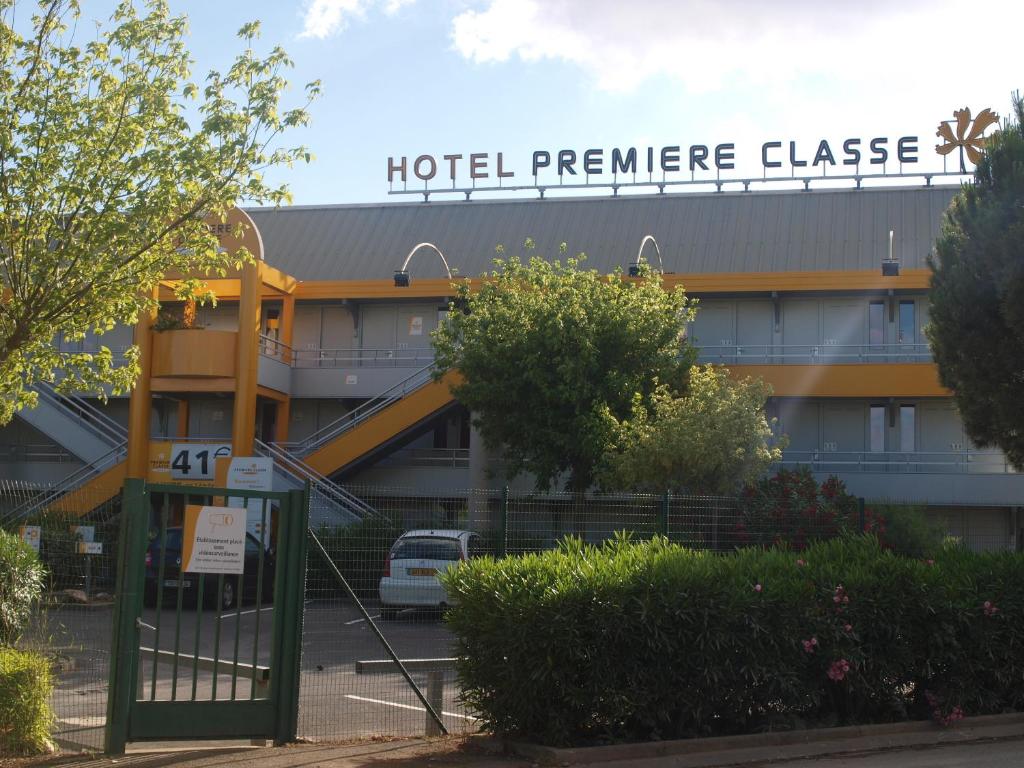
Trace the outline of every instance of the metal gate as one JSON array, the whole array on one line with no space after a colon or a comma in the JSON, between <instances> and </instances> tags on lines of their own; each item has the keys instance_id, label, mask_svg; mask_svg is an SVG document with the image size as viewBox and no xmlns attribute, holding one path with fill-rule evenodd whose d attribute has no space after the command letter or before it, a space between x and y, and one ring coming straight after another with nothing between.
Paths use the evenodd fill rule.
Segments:
<instances>
[{"instance_id":1,"label":"metal gate","mask_svg":"<svg viewBox=\"0 0 1024 768\"><path fill-rule=\"evenodd\" d=\"M111 668L109 682L105 752L122 755L127 742L152 740L252 738L284 743L295 739L298 702L308 504L308 491L262 492L157 484L128 479L124 486ZM239 536L239 518L245 521L244 535Z\"/></svg>"}]
</instances>

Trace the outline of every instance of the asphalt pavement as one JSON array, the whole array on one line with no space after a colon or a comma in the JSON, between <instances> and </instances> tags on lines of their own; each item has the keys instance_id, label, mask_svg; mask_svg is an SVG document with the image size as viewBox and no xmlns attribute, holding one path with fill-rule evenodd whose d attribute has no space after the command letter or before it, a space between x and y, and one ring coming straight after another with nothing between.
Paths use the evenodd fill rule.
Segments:
<instances>
[{"instance_id":1,"label":"asphalt pavement","mask_svg":"<svg viewBox=\"0 0 1024 768\"><path fill-rule=\"evenodd\" d=\"M351 600L311 601L305 607L300 688L299 737L312 741L338 741L374 737L422 736L427 712L400 674L357 675L355 661L388 659L385 648ZM144 609L140 626L140 645L180 655L178 668L142 659L140 699L191 699L210 700L213 695L213 674L194 668L187 656L233 660L237 643L239 664L264 666L269 663L274 606L243 605L239 611L224 613L218 621L216 611L185 609L177 622L175 610ZM53 702L57 718L57 737L63 744L100 748L106 704L112 608L68 606L49 611L46 628L37 632L63 658ZM380 621L376 603L370 600L365 606L400 658L440 658L452 655L452 637L436 611L405 611L392 621ZM445 724L452 733L474 730L474 719L458 702L454 673L446 673L442 709ZM249 698L253 690L243 668L241 677L222 673L217 680L217 699ZM414 679L425 690L427 675L415 672Z\"/></svg>"}]
</instances>

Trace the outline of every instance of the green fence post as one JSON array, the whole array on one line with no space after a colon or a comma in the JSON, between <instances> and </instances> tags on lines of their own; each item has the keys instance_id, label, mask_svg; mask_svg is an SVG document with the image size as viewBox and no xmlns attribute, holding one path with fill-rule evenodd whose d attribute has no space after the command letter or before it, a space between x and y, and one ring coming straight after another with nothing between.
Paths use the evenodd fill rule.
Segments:
<instances>
[{"instance_id":1,"label":"green fence post","mask_svg":"<svg viewBox=\"0 0 1024 768\"><path fill-rule=\"evenodd\" d=\"M104 753L114 755L124 754L128 736L128 723L131 703L136 691L139 637L139 630L135 620L140 612L144 586L144 564L149 518L144 480L128 478L123 487L121 517L119 530L118 563L115 592L107 707L104 740Z\"/></svg>"},{"instance_id":2,"label":"green fence post","mask_svg":"<svg viewBox=\"0 0 1024 768\"><path fill-rule=\"evenodd\" d=\"M498 548L498 557L505 557L507 553L508 518L509 512L509 487L505 485L502 491Z\"/></svg>"},{"instance_id":3,"label":"green fence post","mask_svg":"<svg viewBox=\"0 0 1024 768\"><path fill-rule=\"evenodd\" d=\"M671 500L671 490L666 490L661 500L657 522L657 532L661 535L667 537L669 532L669 515Z\"/></svg>"},{"instance_id":4,"label":"green fence post","mask_svg":"<svg viewBox=\"0 0 1024 768\"><path fill-rule=\"evenodd\" d=\"M865 501L863 497L858 497L859 530L861 533L865 532L866 526Z\"/></svg>"},{"instance_id":5,"label":"green fence post","mask_svg":"<svg viewBox=\"0 0 1024 768\"><path fill-rule=\"evenodd\" d=\"M276 661L277 669L274 694L277 707L277 723L274 741L278 745L296 741L297 731L304 597L309 491L308 482L305 489L290 491L288 497L286 524L287 535L286 548L283 553L279 550L278 563L284 554L282 591L275 591L275 623L280 622L282 629L280 651Z\"/></svg>"}]
</instances>

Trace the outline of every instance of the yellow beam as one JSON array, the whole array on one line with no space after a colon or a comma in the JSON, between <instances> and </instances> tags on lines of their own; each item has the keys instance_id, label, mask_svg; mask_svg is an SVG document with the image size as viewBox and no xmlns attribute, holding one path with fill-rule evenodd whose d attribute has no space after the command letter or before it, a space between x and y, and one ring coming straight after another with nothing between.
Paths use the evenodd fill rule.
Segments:
<instances>
[{"instance_id":1,"label":"yellow beam","mask_svg":"<svg viewBox=\"0 0 1024 768\"><path fill-rule=\"evenodd\" d=\"M865 363L861 364L771 365L728 365L731 375L739 379L746 376L759 377L771 384L774 397L871 398L908 397L950 397L952 393L939 383L937 368L933 363L900 363L880 364Z\"/></svg>"},{"instance_id":2,"label":"yellow beam","mask_svg":"<svg viewBox=\"0 0 1024 768\"><path fill-rule=\"evenodd\" d=\"M715 273L667 274L663 277L665 286L672 288L682 286L690 293L745 293L831 291L915 291L928 289L930 271L926 269L904 269L897 277L883 277L879 270L798 271L753 273ZM345 299L416 298L452 296L455 292L453 282L445 278L413 279L410 287L395 287L392 280L311 281L299 283L293 294L300 299ZM481 278L457 278L455 283L468 281L472 289L479 289Z\"/></svg>"}]
</instances>

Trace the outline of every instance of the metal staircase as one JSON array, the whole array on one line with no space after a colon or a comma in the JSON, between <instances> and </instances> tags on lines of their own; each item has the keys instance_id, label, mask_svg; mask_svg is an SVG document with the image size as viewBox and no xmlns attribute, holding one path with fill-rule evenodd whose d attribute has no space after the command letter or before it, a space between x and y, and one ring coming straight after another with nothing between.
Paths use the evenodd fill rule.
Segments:
<instances>
[{"instance_id":1,"label":"metal staircase","mask_svg":"<svg viewBox=\"0 0 1024 768\"><path fill-rule=\"evenodd\" d=\"M58 393L52 385L45 383L36 383L33 388L39 398L36 408L19 410L17 416L62 446L87 464L100 460L127 439L127 430L100 410L78 395L66 393Z\"/></svg>"},{"instance_id":2,"label":"metal staircase","mask_svg":"<svg viewBox=\"0 0 1024 768\"><path fill-rule=\"evenodd\" d=\"M308 481L310 485L310 525L315 528L321 525L345 525L380 516L374 508L329 479L311 468L276 444L268 444L256 439L255 454L274 459L275 475L275 489L279 482L284 489L301 488Z\"/></svg>"},{"instance_id":3,"label":"metal staircase","mask_svg":"<svg viewBox=\"0 0 1024 768\"><path fill-rule=\"evenodd\" d=\"M401 381L362 404L349 413L325 426L302 441L279 444L290 453L301 458L313 453L409 394L432 382L435 363L431 363L417 370Z\"/></svg>"},{"instance_id":4,"label":"metal staircase","mask_svg":"<svg viewBox=\"0 0 1024 768\"><path fill-rule=\"evenodd\" d=\"M18 416L83 460L85 464L55 484L0 516L0 526L7 526L53 506L94 479L113 469L127 457L127 429L77 394L58 393L52 385L38 382L33 388L38 394L38 407L19 411ZM97 505L107 499L96 498Z\"/></svg>"}]
</instances>

